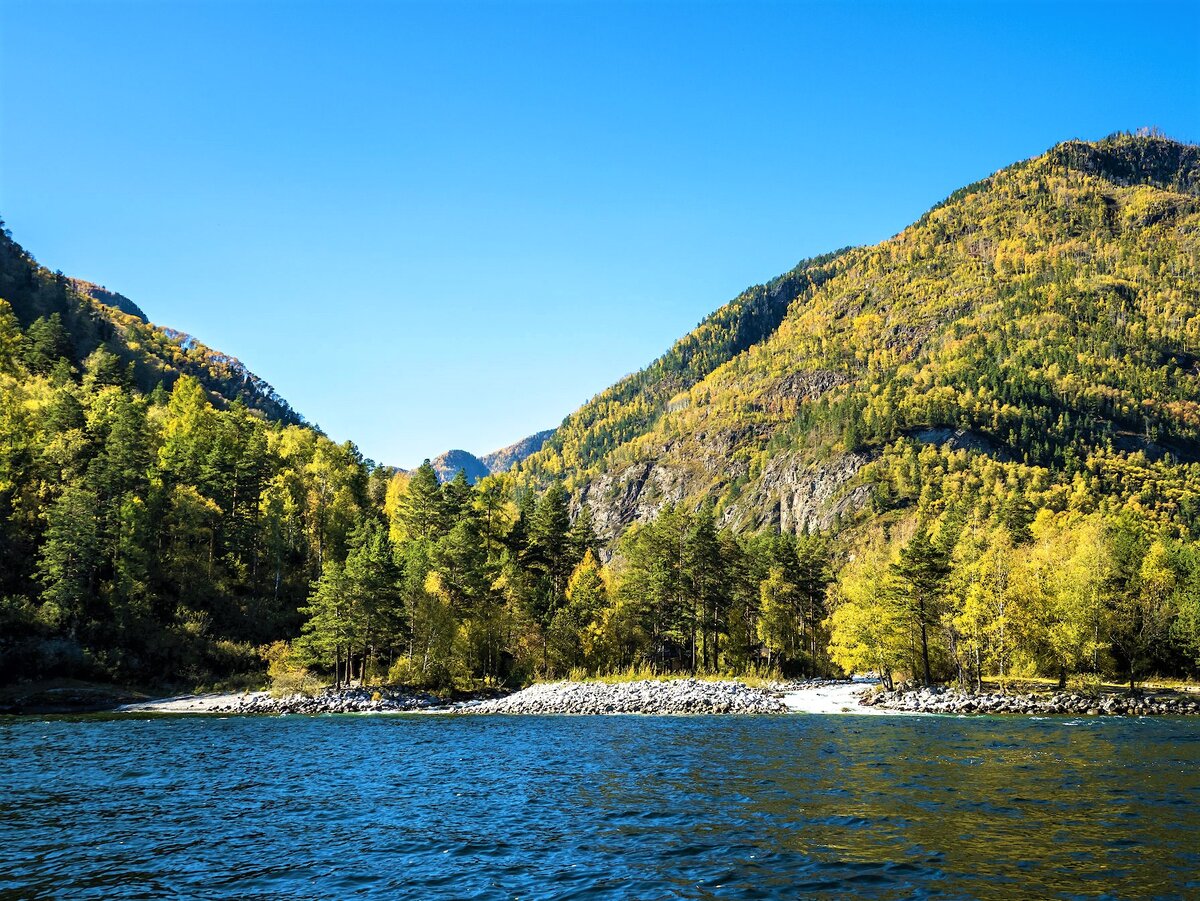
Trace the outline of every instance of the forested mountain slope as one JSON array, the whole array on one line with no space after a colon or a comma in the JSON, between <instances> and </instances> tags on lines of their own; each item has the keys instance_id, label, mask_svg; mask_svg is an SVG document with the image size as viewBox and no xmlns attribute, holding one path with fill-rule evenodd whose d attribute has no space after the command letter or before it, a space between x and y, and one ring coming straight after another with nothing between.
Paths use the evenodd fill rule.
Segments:
<instances>
[{"instance_id":1,"label":"forested mountain slope","mask_svg":"<svg viewBox=\"0 0 1200 901\"><path fill-rule=\"evenodd\" d=\"M625 379L567 418L539 451L508 472L441 482L430 462L409 473L378 466L309 427L248 409L221 360L113 306L116 295L45 272L6 237L0 252L0 679L68 675L190 684L267 671L282 691L331 682L382 680L443 688L522 683L534 678L627 670L795 673L874 671L892 677L971 684L1045 675L1092 690L1104 679L1200 673L1200 150L1158 137L1117 136L1094 144L1071 142L961 190L892 240L815 260L723 307L643 372Z\"/></svg>"},{"instance_id":2,"label":"forested mountain slope","mask_svg":"<svg viewBox=\"0 0 1200 901\"><path fill-rule=\"evenodd\" d=\"M931 503L960 490L1022 493L1035 506L1062 509L1070 504L1131 506L1149 518L1194 531L1200 522L1200 247L1200 148L1155 136L1117 135L1097 143L1069 142L960 190L891 240L810 262L764 287L751 290L705 322L646 370L619 383L567 418L544 450L522 464L523 477L534 484L560 477L591 510L601 534L610 538L673 502L693 510L710 501L725 524L751 529L770 524L797 532L862 521L886 510Z\"/></svg>"},{"instance_id":3,"label":"forested mountain slope","mask_svg":"<svg viewBox=\"0 0 1200 901\"><path fill-rule=\"evenodd\" d=\"M554 433L553 428L535 433L511 445L484 455L478 459L493 473L501 473L507 471L533 454L541 450Z\"/></svg>"},{"instance_id":4,"label":"forested mountain slope","mask_svg":"<svg viewBox=\"0 0 1200 901\"><path fill-rule=\"evenodd\" d=\"M181 375L196 376L214 402L223 405L235 400L273 420L292 423L303 420L267 382L248 370L239 360L208 347L186 333L151 324L143 312L130 299L96 285L47 270L13 240L7 229L0 228L0 297L8 302L22 327L32 332L44 346L47 366L61 356L78 367L99 347L114 355L121 366L132 366L133 383L143 391L151 391L161 382L168 390Z\"/></svg>"}]
</instances>

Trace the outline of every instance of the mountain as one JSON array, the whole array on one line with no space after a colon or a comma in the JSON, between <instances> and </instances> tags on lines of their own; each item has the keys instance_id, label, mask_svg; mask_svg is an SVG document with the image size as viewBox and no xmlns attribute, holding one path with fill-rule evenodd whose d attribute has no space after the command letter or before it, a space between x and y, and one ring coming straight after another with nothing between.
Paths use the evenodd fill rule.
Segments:
<instances>
[{"instance_id":1,"label":"mountain","mask_svg":"<svg viewBox=\"0 0 1200 901\"><path fill-rule=\"evenodd\" d=\"M712 503L720 522L738 528L826 529L946 498L952 492L1035 486L1036 502L1061 510L1081 482L1158 520L1193 522L1200 513L1200 315L1200 148L1154 135L1119 135L1094 143L1071 141L959 190L889 241L803 262L788 274L747 291L711 316L646 369L618 383L566 418L543 449L520 465L521 478L534 485L562 478L608 539L674 503L691 510Z\"/></svg>"},{"instance_id":2,"label":"mountain","mask_svg":"<svg viewBox=\"0 0 1200 901\"><path fill-rule=\"evenodd\" d=\"M78 368L99 348L114 355L121 366L131 367L134 385L147 393L160 383L169 389L182 374L197 377L213 402L221 406L237 400L269 419L295 424L303 420L274 389L235 358L210 348L186 333L152 324L135 302L105 288L46 269L13 240L7 229L0 228L0 298L6 299L24 329L43 319L57 335L48 337L63 344L61 351Z\"/></svg>"},{"instance_id":3,"label":"mountain","mask_svg":"<svg viewBox=\"0 0 1200 901\"><path fill-rule=\"evenodd\" d=\"M453 480L460 471L464 472L469 483L474 484L492 472L479 458L467 451L459 449L452 449L434 458L431 462L440 482L447 482Z\"/></svg>"},{"instance_id":4,"label":"mountain","mask_svg":"<svg viewBox=\"0 0 1200 901\"><path fill-rule=\"evenodd\" d=\"M483 465L492 473L498 473L507 471L533 454L539 452L550 437L554 434L554 429L538 432L504 448L486 454L479 458Z\"/></svg>"},{"instance_id":5,"label":"mountain","mask_svg":"<svg viewBox=\"0 0 1200 901\"><path fill-rule=\"evenodd\" d=\"M1153 136L1118 135L1096 143L1068 142L956 192L890 241L815 258L723 306L651 365L600 394L555 429L482 459L458 450L438 458L442 479L462 471L473 479L514 462L513 477L441 488L427 467L405 476L303 425L268 421L273 393L233 361L145 320L126 298L46 271L6 237L0 244L0 517L0 680L57 676L200 683L268 667L280 691L373 672L400 683L443 688L622 670L815 673L864 671L966 685L1031 672L1088 687L1105 678L1196 674L1200 651L1200 148Z\"/></svg>"},{"instance_id":6,"label":"mountain","mask_svg":"<svg viewBox=\"0 0 1200 901\"><path fill-rule=\"evenodd\" d=\"M451 449L430 461L441 482L451 481L460 471L464 472L469 483L474 484L488 475L507 471L541 449L552 434L554 430L544 430L506 447L478 457L465 450Z\"/></svg>"}]
</instances>

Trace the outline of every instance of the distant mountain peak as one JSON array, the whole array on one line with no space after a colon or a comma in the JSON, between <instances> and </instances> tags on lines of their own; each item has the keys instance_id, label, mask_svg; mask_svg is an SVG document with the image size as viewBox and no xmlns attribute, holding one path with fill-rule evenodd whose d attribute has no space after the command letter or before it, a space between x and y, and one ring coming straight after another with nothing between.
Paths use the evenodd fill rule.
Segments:
<instances>
[{"instance_id":1,"label":"distant mountain peak","mask_svg":"<svg viewBox=\"0 0 1200 901\"><path fill-rule=\"evenodd\" d=\"M470 452L460 449L450 449L430 461L441 482L447 482L453 480L460 471L464 472L469 483L473 484L490 474L490 470L480 459Z\"/></svg>"},{"instance_id":2,"label":"distant mountain peak","mask_svg":"<svg viewBox=\"0 0 1200 901\"><path fill-rule=\"evenodd\" d=\"M449 450L430 461L441 482L453 480L460 470L464 472L469 482L474 484L488 475L507 471L531 455L541 450L555 430L551 429L538 432L502 449L493 451L480 457L461 449Z\"/></svg>"}]
</instances>

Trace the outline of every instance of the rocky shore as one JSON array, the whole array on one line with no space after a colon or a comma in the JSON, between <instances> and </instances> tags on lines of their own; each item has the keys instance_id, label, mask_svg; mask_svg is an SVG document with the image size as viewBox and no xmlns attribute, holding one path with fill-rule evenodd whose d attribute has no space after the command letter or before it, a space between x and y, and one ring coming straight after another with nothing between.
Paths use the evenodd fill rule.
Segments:
<instances>
[{"instance_id":1,"label":"rocky shore","mask_svg":"<svg viewBox=\"0 0 1200 901\"><path fill-rule=\"evenodd\" d=\"M457 712L475 714L774 714L786 713L789 709L777 692L768 689L751 687L736 681L709 681L693 679L645 680L615 683L593 682L562 682L538 684L506 697L464 705Z\"/></svg>"},{"instance_id":2,"label":"rocky shore","mask_svg":"<svg viewBox=\"0 0 1200 901\"><path fill-rule=\"evenodd\" d=\"M887 691L866 680L809 680L753 686L734 680L714 681L686 678L607 683L598 681L541 683L499 698L450 701L419 691L385 687L326 690L314 696L294 695L275 698L266 692L180 696L125 704L116 709L130 713L200 713L230 715L310 715L348 713L453 713L531 715L571 714L580 715L621 714L671 715L692 714L778 714L790 712L816 714L925 714L1110 715L1141 716L1164 715L1200 715L1200 695L1163 691L1136 696L1109 694L1097 697L1064 692L1032 694L970 693L943 687Z\"/></svg>"},{"instance_id":3,"label":"rocky shore","mask_svg":"<svg viewBox=\"0 0 1200 901\"><path fill-rule=\"evenodd\" d=\"M860 704L868 707L913 713L960 714L1093 715L1151 716L1156 715L1200 715L1200 697L1173 693L1148 693L1142 696L1119 694L1088 696L1065 692L1046 694L978 694L934 687L917 690L866 692L860 697Z\"/></svg>"},{"instance_id":4,"label":"rocky shore","mask_svg":"<svg viewBox=\"0 0 1200 901\"><path fill-rule=\"evenodd\" d=\"M312 696L297 694L277 698L266 692L254 692L239 694L182 696L126 705L119 708L122 712L183 713L211 713L235 715L257 715L415 712L449 709L447 702L433 695L387 688L353 688L338 690L329 689Z\"/></svg>"}]
</instances>

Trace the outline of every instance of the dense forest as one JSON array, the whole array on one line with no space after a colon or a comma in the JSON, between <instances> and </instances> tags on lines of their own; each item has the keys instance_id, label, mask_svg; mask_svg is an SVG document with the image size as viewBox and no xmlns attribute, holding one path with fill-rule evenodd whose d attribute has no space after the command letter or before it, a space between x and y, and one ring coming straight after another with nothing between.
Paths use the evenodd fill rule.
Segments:
<instances>
[{"instance_id":1,"label":"dense forest","mask_svg":"<svg viewBox=\"0 0 1200 901\"><path fill-rule=\"evenodd\" d=\"M196 684L269 673L280 688L362 680L459 689L573 674L628 671L811 674L872 670L892 680L1001 682L1039 675L1080 686L1157 675L1196 676L1200 657L1200 151L1157 136L1117 136L1095 144L1072 142L961 190L891 241L811 260L721 309L655 363L584 405L515 471L442 483L429 462L410 474L376 464L303 423L266 385L220 355L104 302L106 296L40 267L5 235L0 300L0 679L69 675L131 682Z\"/></svg>"},{"instance_id":2,"label":"dense forest","mask_svg":"<svg viewBox=\"0 0 1200 901\"><path fill-rule=\"evenodd\" d=\"M834 513L851 514L878 503L878 462L910 438L937 442L954 431L986 457L1046 472L1045 483L1068 484L1077 477L1105 482L1097 492L1113 498L1154 495L1146 515L1194 528L1198 519L1195 463L1200 460L1200 283L1200 148L1154 136L1118 136L1093 144L1070 142L961 190L891 240L804 263L781 282L748 291L650 367L599 396L566 419L547 446L520 467L531 485L562 477L572 494L586 498L604 538L616 537L630 522L649 518L664 502L713 503L721 520L743 527L830 528ZM822 503L790 504L789 484L840 469L854 470ZM760 330L747 329L742 310L781 283L791 287ZM750 332L755 337L743 348L735 339Z\"/></svg>"}]
</instances>

